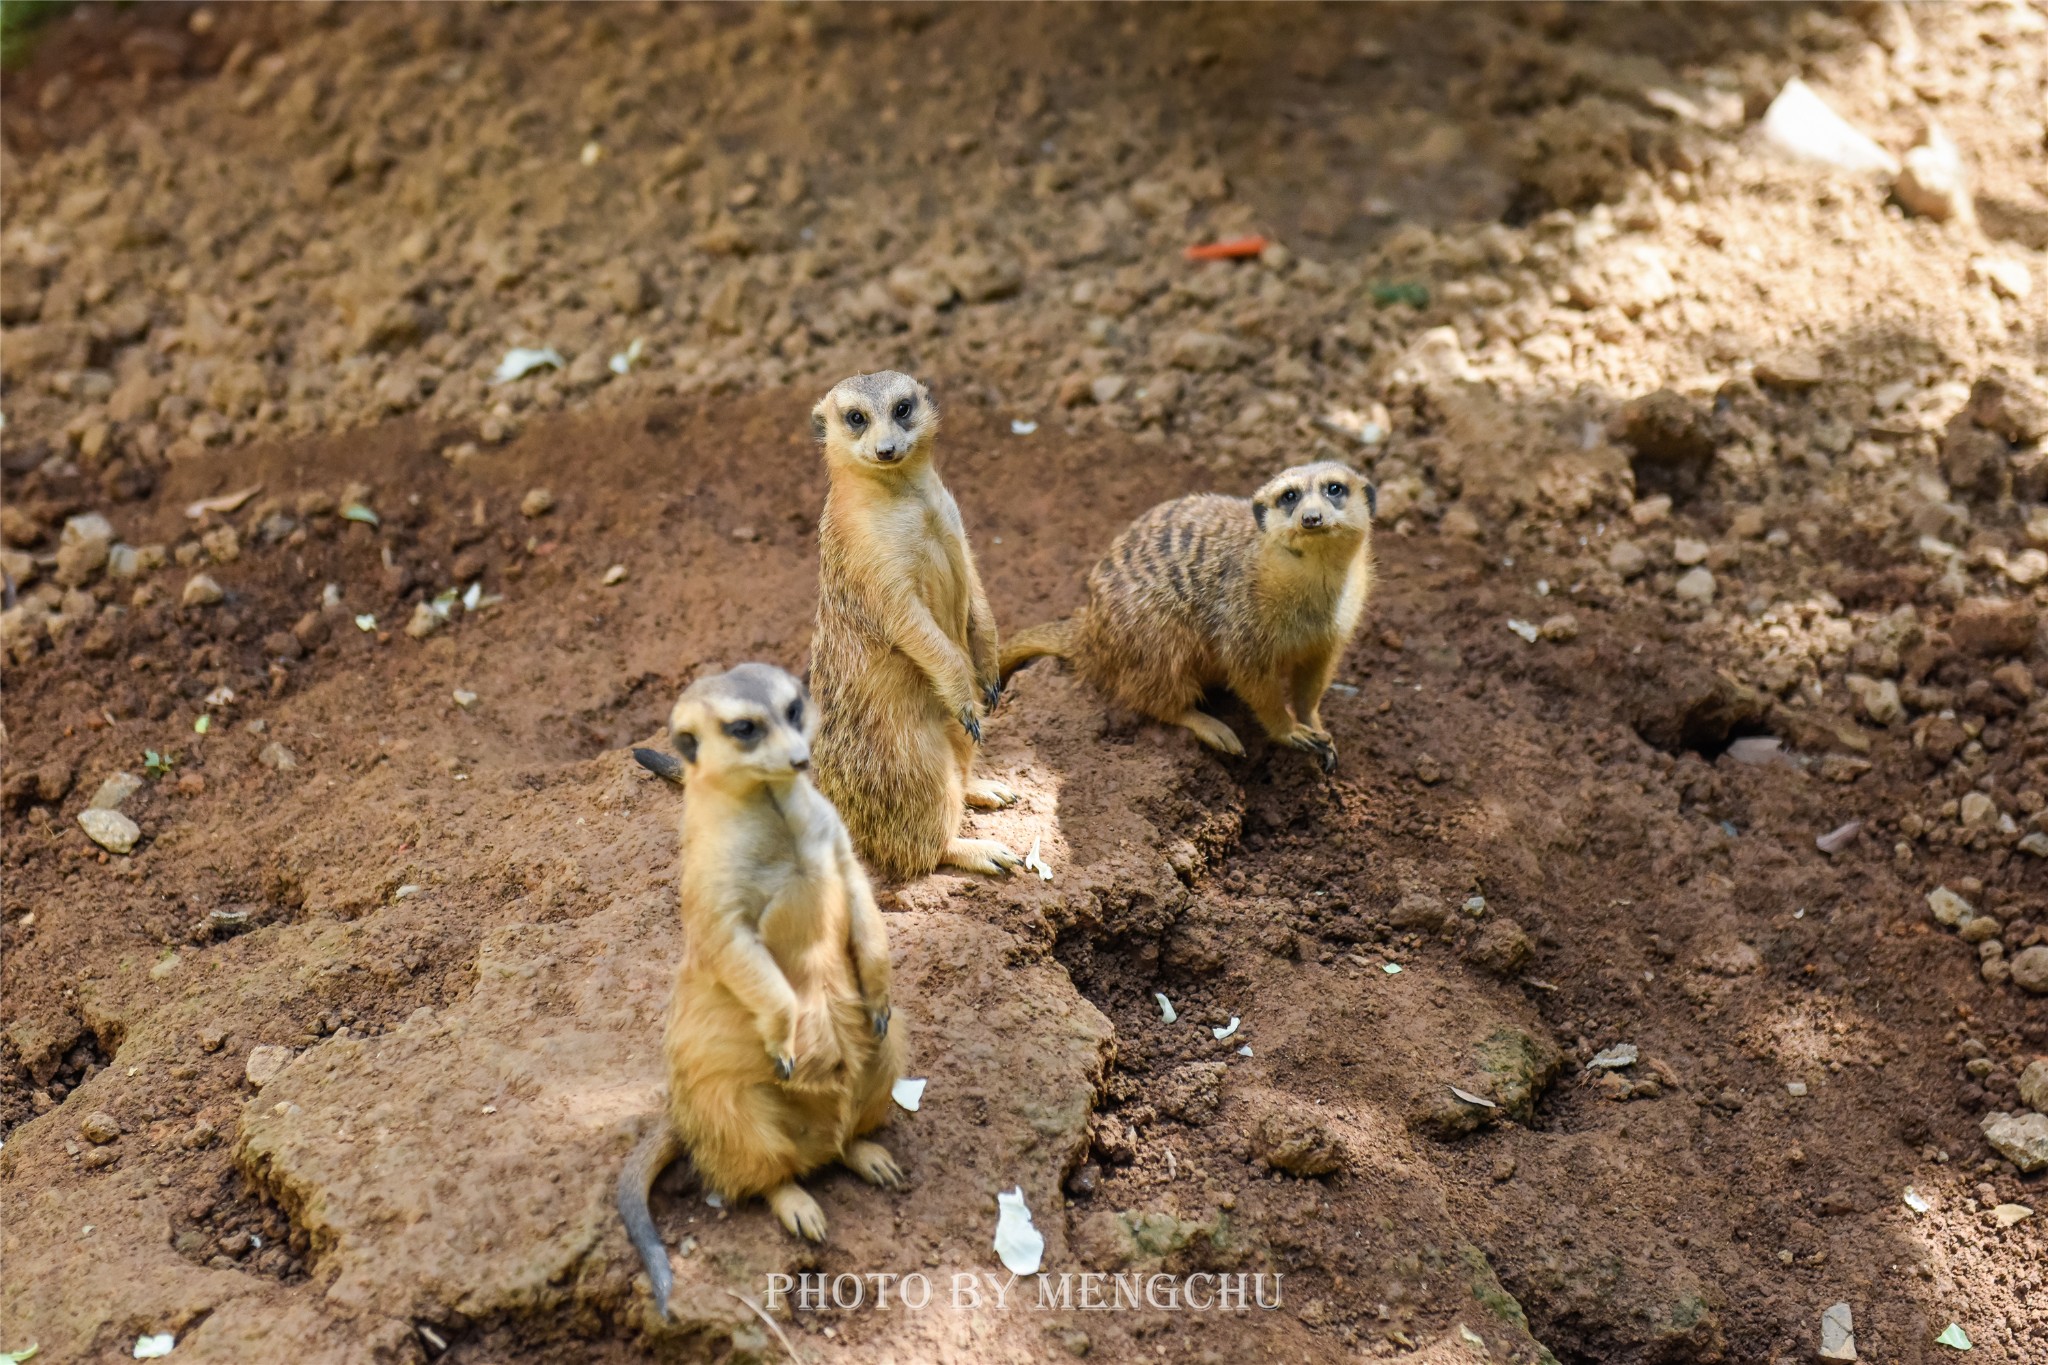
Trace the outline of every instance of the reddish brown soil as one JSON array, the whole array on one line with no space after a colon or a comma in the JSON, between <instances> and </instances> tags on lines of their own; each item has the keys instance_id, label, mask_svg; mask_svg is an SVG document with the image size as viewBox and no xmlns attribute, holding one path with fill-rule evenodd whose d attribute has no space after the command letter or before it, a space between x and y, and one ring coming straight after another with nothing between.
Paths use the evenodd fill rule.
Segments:
<instances>
[{"instance_id":1,"label":"reddish brown soil","mask_svg":"<svg viewBox=\"0 0 2048 1365\"><path fill-rule=\"evenodd\" d=\"M182 1359L775 1359L783 1349L724 1296L778 1271L990 1271L995 1190L1023 1183L1057 1269L1284 1273L1278 1313L798 1314L784 1322L802 1359L1797 1360L1812 1359L1824 1308L1849 1301L1864 1359L1933 1362L1953 1321L1988 1362L2048 1355L2048 1175L2024 1175L1979 1135L2048 1045L2048 1010L1928 914L1941 884L1996 918L2005 961L2048 939L2048 863L2024 850L2048 793L2048 657L2039 628L2040 436L1957 415L1994 371L2022 410L2048 356L2043 18L2020 8L1836 9L1382 9L229 7L196 39L185 7L80 8L3 95L6 533L26 577L8 638L0 1039L0 1349L106 1361L169 1329ZM654 1323L619 1230L560 1231L603 1201L642 1100L672 928L673 795L629 763L691 678L747 658L803 667L822 481L805 412L833 378L890 365L925 376L947 416L941 453L1005 630L1074 608L1090 560L1138 510L1187 489L1239 490L1311 453L1351 459L1381 484L1380 589L1325 712L1343 758L1335 778L1264 744L1229 762L1104 707L1052 663L1021 673L990 725L988 762L1028 799L975 828L1051 854L1052 883L934 877L890 892L923 1111L890 1127L914 1186L896 1198L821 1176L834 1242L799 1252L759 1206L713 1216L673 1177L657 1203L690 1299L679 1326ZM1896 151L1936 112L1974 168L1975 225L1904 216L1878 185L1779 162L1747 125L1799 73ZM139 577L54 586L59 527L89 510L176 559ZM123 808L143 829L133 855L101 853L75 819L104 777L174 755ZM625 1101L580 1148L546 1103L583 1065ZM1185 266L1180 244L1257 229L1287 245L1262 262ZM417 604L474 580L503 601L411 639ZM557 345L568 369L491 386L512 344ZM1314 419L1379 401L1390 436L1363 447ZM1857 709L1848 674L1897 683L1896 717ZM258 1097L243 1076L261 1044L299 1055ZM356 1141L346 1130L381 1099L420 1120ZM1183 1246L1136 1249L1121 1212L1181 1228ZM1733 114L1690 123L1643 99L1656 87ZM527 1238L574 1243L543 1276L513 1265ZM188 520L192 499L254 485L247 505ZM1715 575L1709 604L1674 594L1698 555ZM1740 763L1729 741L1768 734L1788 758ZM1663 387L1676 415L1662 428L1624 406ZM2020 264L2035 292L1992 288L1983 261ZM1585 1066L1620 1042L1641 1053L1618 1077ZM645 358L619 379L597 363L638 337ZM1854 818L1863 832L1831 856L1814 839ZM226 600L179 604L202 570Z\"/></svg>"}]
</instances>

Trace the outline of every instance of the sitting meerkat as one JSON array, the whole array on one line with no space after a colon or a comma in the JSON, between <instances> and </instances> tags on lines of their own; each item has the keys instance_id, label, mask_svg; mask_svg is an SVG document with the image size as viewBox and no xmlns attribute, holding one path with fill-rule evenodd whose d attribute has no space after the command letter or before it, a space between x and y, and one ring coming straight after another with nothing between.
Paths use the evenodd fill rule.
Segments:
<instances>
[{"instance_id":1,"label":"sitting meerkat","mask_svg":"<svg viewBox=\"0 0 2048 1365\"><path fill-rule=\"evenodd\" d=\"M839 810L861 855L884 877L908 880L943 864L988 875L1014 871L1023 861L999 842L958 837L965 806L994 810L1016 802L1016 794L1000 783L970 778L982 718L999 696L997 636L956 504L932 465L939 415L925 387L906 374L885 372L844 379L815 406L812 422L827 464L830 487L819 524L820 588L810 679L822 711L816 782Z\"/></svg>"},{"instance_id":2,"label":"sitting meerkat","mask_svg":"<svg viewBox=\"0 0 2048 1365\"><path fill-rule=\"evenodd\" d=\"M1034 657L1067 657L1094 686L1130 709L1191 730L1204 744L1227 754L1244 752L1237 735L1220 720L1195 706L1209 688L1224 683L1248 705L1271 738L1314 753L1326 772L1336 768L1336 750L1319 716L1320 701L1360 619L1373 583L1370 524L1377 500L1371 484L1345 465L1327 462L1285 469L1248 499L1211 494L1190 495L1150 509L1121 534L1089 576L1089 602L1076 616L1023 631L1000 655L1003 678Z\"/></svg>"},{"instance_id":3,"label":"sitting meerkat","mask_svg":"<svg viewBox=\"0 0 2048 1365\"><path fill-rule=\"evenodd\" d=\"M786 1230L816 1242L825 1238L826 1217L797 1178L835 1159L875 1185L898 1188L904 1175L886 1149L862 1137L887 1119L903 1056L902 1029L891 1027L891 970L884 921L838 814L806 777L817 715L798 680L772 665L746 664L690 685L672 711L670 737L682 757L681 900L684 947L662 1041L668 1081L666 1111L627 1161L617 1187L617 1204L665 1316L672 1280L667 1254L648 1212L649 1186L670 1161L687 1152L704 1187L734 1202L763 1193ZM674 774L658 755L640 750L641 761L666 777Z\"/></svg>"}]
</instances>

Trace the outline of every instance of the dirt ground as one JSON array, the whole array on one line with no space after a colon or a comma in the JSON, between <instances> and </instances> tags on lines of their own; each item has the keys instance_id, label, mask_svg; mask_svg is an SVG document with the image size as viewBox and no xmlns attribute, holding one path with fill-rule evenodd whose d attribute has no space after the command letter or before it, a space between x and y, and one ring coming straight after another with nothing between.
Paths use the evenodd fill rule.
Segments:
<instances>
[{"instance_id":1,"label":"dirt ground","mask_svg":"<svg viewBox=\"0 0 2048 1365\"><path fill-rule=\"evenodd\" d=\"M2048 1357L2048 1119L2016 1117L2048 1105L2048 102L2048 19L2038 5L1734 7L84 5L52 24L0 90L0 395L7 606L0 991L0 1351L113 1361L170 1332L177 1360L1810 1361L1841 1302L1864 1360L1950 1360L1953 1324L1985 1363ZM886 366L924 377L946 416L940 451L1005 631L1073 609L1088 565L1132 515L1184 490L1247 491L1288 463L1344 458L1378 482L1380 587L1324 711L1342 755L1332 778L1286 749L1226 760L1105 706L1055 663L1020 673L989 724L985 764L1026 799L970 828L1043 853L1051 880L938 876L887 891L900 1008L925 1100L883 1132L912 1175L901 1195L819 1175L831 1242L796 1246L761 1206L718 1211L673 1172L655 1202L678 1271L676 1318L659 1322L609 1199L659 1087L654 1045L675 954L675 793L631 763L690 679L749 658L804 665L823 484L806 410L840 376ZM1047 1240L1046 1271L1280 1276L1279 1308L1048 1307L1025 1282L997 1305L996 1193L1018 1187ZM1896 156L1937 123L1960 149L1970 200L1944 222L1888 177L1790 161L1765 141L1762 114L1794 75ZM765 1305L771 1275L927 1275L929 1307ZM79 819L117 773L133 850L106 852ZM1259 233L1259 257L1193 264L1184 246ZM494 383L510 347L554 347L561 365Z\"/></svg>"}]
</instances>

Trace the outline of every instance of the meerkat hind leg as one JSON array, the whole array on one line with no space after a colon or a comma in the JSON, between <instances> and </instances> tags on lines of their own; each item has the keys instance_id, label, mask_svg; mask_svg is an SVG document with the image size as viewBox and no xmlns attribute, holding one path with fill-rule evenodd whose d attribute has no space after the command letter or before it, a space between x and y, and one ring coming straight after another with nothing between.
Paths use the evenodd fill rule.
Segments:
<instances>
[{"instance_id":1,"label":"meerkat hind leg","mask_svg":"<svg viewBox=\"0 0 2048 1365\"><path fill-rule=\"evenodd\" d=\"M857 1140L847 1144L841 1156L841 1164L872 1185L892 1189L900 1189L905 1175L888 1150L878 1143L868 1140Z\"/></svg>"},{"instance_id":2,"label":"meerkat hind leg","mask_svg":"<svg viewBox=\"0 0 2048 1365\"><path fill-rule=\"evenodd\" d=\"M1020 799L1018 793L1004 784L991 779L970 779L964 783L964 800L968 807L980 810L1000 810L1016 804Z\"/></svg>"},{"instance_id":3,"label":"meerkat hind leg","mask_svg":"<svg viewBox=\"0 0 2048 1365\"><path fill-rule=\"evenodd\" d=\"M1221 720L1191 706L1172 722L1190 730L1199 741L1206 746L1228 755L1241 756L1245 753L1242 743L1232 729Z\"/></svg>"},{"instance_id":4,"label":"meerkat hind leg","mask_svg":"<svg viewBox=\"0 0 2048 1365\"><path fill-rule=\"evenodd\" d=\"M941 865L989 875L1000 875L1020 869L1024 860L998 841L956 837L949 841L941 858Z\"/></svg>"},{"instance_id":5,"label":"meerkat hind leg","mask_svg":"<svg viewBox=\"0 0 2048 1365\"><path fill-rule=\"evenodd\" d=\"M778 1219L790 1233L814 1242L824 1242L827 1224L824 1213L813 1197L799 1185L792 1181L768 1191L766 1198Z\"/></svg>"}]
</instances>

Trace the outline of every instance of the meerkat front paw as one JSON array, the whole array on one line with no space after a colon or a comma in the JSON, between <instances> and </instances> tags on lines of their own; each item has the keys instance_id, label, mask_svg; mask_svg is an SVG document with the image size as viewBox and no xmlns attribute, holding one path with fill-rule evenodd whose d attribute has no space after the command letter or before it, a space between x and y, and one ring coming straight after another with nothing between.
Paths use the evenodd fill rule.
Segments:
<instances>
[{"instance_id":1,"label":"meerkat front paw","mask_svg":"<svg viewBox=\"0 0 2048 1365\"><path fill-rule=\"evenodd\" d=\"M978 744L982 743L982 731L980 721L972 706L961 708L956 717L974 743Z\"/></svg>"},{"instance_id":2,"label":"meerkat front paw","mask_svg":"<svg viewBox=\"0 0 2048 1365\"><path fill-rule=\"evenodd\" d=\"M964 788L965 804L971 808L981 810L996 810L1010 807L1019 801L1019 794L1002 783L987 779L968 780Z\"/></svg>"},{"instance_id":3,"label":"meerkat front paw","mask_svg":"<svg viewBox=\"0 0 2048 1365\"><path fill-rule=\"evenodd\" d=\"M827 1230L827 1222L822 1209L808 1192L792 1182L768 1192L767 1199L778 1219L788 1232L814 1242L824 1242Z\"/></svg>"},{"instance_id":4,"label":"meerkat front paw","mask_svg":"<svg viewBox=\"0 0 2048 1365\"><path fill-rule=\"evenodd\" d=\"M983 709L985 713L992 713L998 705L1004 685L999 677L983 684L982 691Z\"/></svg>"},{"instance_id":5,"label":"meerkat front paw","mask_svg":"<svg viewBox=\"0 0 2048 1365\"><path fill-rule=\"evenodd\" d=\"M904 1173L887 1150L879 1144L871 1141L859 1140L849 1144L841 1156L841 1163L872 1185L894 1190L901 1188L905 1178Z\"/></svg>"},{"instance_id":6,"label":"meerkat front paw","mask_svg":"<svg viewBox=\"0 0 2048 1365\"><path fill-rule=\"evenodd\" d=\"M1023 866L1023 860L1001 843L990 840L955 838L948 845L941 859L942 864L964 870L991 875L1000 875L1016 871Z\"/></svg>"},{"instance_id":7,"label":"meerkat front paw","mask_svg":"<svg viewBox=\"0 0 2048 1365\"><path fill-rule=\"evenodd\" d=\"M886 1038L892 1013L892 1007L885 1001L877 1007L873 1006L869 1007L869 1019L874 1036L878 1039Z\"/></svg>"}]
</instances>

